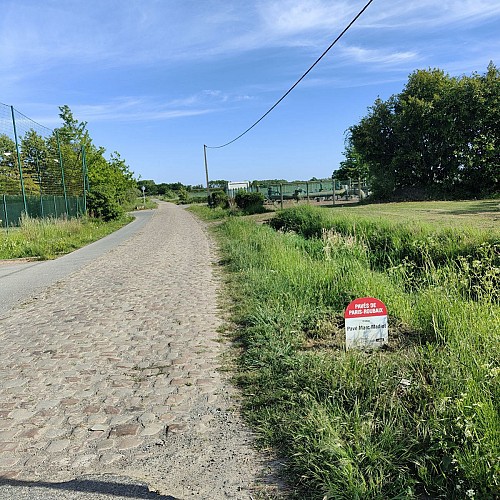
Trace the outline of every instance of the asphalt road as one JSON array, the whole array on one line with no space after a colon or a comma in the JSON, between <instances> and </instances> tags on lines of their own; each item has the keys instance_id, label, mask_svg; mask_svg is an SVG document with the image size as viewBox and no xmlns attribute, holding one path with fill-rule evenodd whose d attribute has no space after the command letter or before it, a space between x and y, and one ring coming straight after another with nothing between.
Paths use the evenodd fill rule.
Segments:
<instances>
[{"instance_id":1,"label":"asphalt road","mask_svg":"<svg viewBox=\"0 0 500 500\"><path fill-rule=\"evenodd\" d=\"M0 316L4 316L13 307L35 297L46 288L83 267L97 257L107 252L123 243L133 235L140 231L151 218L153 214L152 210L133 212L135 220L117 231L87 246L54 260L25 262L20 263L0 261Z\"/></svg>"}]
</instances>

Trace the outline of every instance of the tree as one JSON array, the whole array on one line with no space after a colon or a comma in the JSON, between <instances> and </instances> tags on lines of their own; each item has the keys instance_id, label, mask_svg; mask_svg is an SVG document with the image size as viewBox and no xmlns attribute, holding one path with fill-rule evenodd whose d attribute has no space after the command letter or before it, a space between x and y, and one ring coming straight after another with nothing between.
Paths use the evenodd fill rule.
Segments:
<instances>
[{"instance_id":1,"label":"tree","mask_svg":"<svg viewBox=\"0 0 500 500\"><path fill-rule=\"evenodd\" d=\"M21 140L21 157L23 169L23 175L25 190L26 194L43 194L43 185L48 158L47 141L34 130L30 128Z\"/></svg>"},{"instance_id":2,"label":"tree","mask_svg":"<svg viewBox=\"0 0 500 500\"><path fill-rule=\"evenodd\" d=\"M337 180L358 179L358 178L365 179L369 176L369 170L368 165L361 154L357 152L353 145L347 140L346 149L344 152L345 160L340 163L340 168L334 172L334 176Z\"/></svg>"},{"instance_id":3,"label":"tree","mask_svg":"<svg viewBox=\"0 0 500 500\"><path fill-rule=\"evenodd\" d=\"M60 107L60 116L63 121L63 125L53 133L52 144L57 138L58 133L65 172L69 172L68 191L82 191L82 180L81 148L84 147L89 181L89 191L87 197L88 210L91 215L109 220L120 216L123 212L122 204L136 195L137 184L129 168L119 154L115 151L108 160L104 159L105 149L94 145L86 127L88 123L76 121L69 107L65 105Z\"/></svg>"},{"instance_id":4,"label":"tree","mask_svg":"<svg viewBox=\"0 0 500 500\"><path fill-rule=\"evenodd\" d=\"M212 180L210 181L209 182L209 188L214 189L226 189L228 181L224 180Z\"/></svg>"},{"instance_id":5,"label":"tree","mask_svg":"<svg viewBox=\"0 0 500 500\"><path fill-rule=\"evenodd\" d=\"M125 162L117 152L114 152L108 162L102 156L99 162L94 162L92 169L89 169L89 183L91 187L88 196L88 202L89 210L94 216L101 217L105 220L110 220L119 217L123 212L123 204L134 199L137 194L136 182L133 178L133 176Z\"/></svg>"},{"instance_id":6,"label":"tree","mask_svg":"<svg viewBox=\"0 0 500 500\"><path fill-rule=\"evenodd\" d=\"M21 194L21 188L19 171L17 163L17 155L15 142L11 138L4 134L0 134L0 194Z\"/></svg>"},{"instance_id":7,"label":"tree","mask_svg":"<svg viewBox=\"0 0 500 500\"><path fill-rule=\"evenodd\" d=\"M440 70L419 70L411 74L402 92L384 101L377 99L361 122L349 128L349 147L359 155L358 160L367 164L372 180L373 193L379 197L407 196L414 197L469 197L494 193L499 191L500 162L499 157L500 75L498 70L491 62L485 75L451 77Z\"/></svg>"},{"instance_id":8,"label":"tree","mask_svg":"<svg viewBox=\"0 0 500 500\"><path fill-rule=\"evenodd\" d=\"M159 186L157 186L154 180L138 180L137 183L138 188L142 190L143 185L145 189L145 193L149 195L156 195L160 194L159 191ZM160 193L163 194L165 193Z\"/></svg>"}]
</instances>

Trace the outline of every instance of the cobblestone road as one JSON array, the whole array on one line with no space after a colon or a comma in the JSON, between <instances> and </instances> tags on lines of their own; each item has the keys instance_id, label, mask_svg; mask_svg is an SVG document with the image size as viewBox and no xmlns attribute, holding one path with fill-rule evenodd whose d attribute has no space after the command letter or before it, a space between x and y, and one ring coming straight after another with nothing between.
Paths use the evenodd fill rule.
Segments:
<instances>
[{"instance_id":1,"label":"cobblestone road","mask_svg":"<svg viewBox=\"0 0 500 500\"><path fill-rule=\"evenodd\" d=\"M37 485L89 477L121 477L144 482L154 491L177 498L250 498L253 482L263 472L264 464L251 447L251 435L244 429L236 411L231 387L218 370L221 355L227 347L218 342L217 280L213 273L214 256L203 226L181 207L162 203L150 222L136 235L84 268L49 288L37 297L0 318L0 478L0 498L10 498L17 485Z\"/></svg>"}]
</instances>

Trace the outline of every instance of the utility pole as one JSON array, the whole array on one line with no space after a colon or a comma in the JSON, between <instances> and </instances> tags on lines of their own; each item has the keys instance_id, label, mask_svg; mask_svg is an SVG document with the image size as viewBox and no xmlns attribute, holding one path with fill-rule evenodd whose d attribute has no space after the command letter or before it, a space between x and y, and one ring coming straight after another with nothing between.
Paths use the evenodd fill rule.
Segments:
<instances>
[{"instance_id":1,"label":"utility pole","mask_svg":"<svg viewBox=\"0 0 500 500\"><path fill-rule=\"evenodd\" d=\"M209 185L208 162L207 164L207 147L208 146L204 145L204 156L205 170L206 180L207 198L207 202L210 207L211 204L211 195Z\"/></svg>"}]
</instances>

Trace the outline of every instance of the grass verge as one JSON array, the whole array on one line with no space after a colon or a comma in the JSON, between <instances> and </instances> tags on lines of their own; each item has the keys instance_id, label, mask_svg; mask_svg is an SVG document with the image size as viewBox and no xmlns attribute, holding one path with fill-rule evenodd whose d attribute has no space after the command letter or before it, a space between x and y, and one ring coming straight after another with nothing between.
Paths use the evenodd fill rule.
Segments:
<instances>
[{"instance_id":1,"label":"grass verge","mask_svg":"<svg viewBox=\"0 0 500 500\"><path fill-rule=\"evenodd\" d=\"M352 230L350 215L333 220L321 208L311 212L307 207L305 213L281 214L296 226L295 232L277 231L242 218L232 218L215 227L227 269L228 289L232 297L235 338L242 348L237 379L245 394L244 412L259 434L263 445L274 447L285 459L299 498L323 499L390 498L496 498L500 492L500 410L500 305L490 286L498 277L498 247L494 247L498 233L478 233L475 229L439 230L412 222L410 228L386 220L382 240L376 231ZM376 296L387 304L390 316L390 346L377 352L344 351L342 312L351 299L364 296ZM429 240L424 252L393 251L389 260L382 255L393 248L404 249ZM487 266L472 252L489 244ZM413 269L419 278L407 284ZM362 228L362 219L356 218L355 227ZM461 259L471 263L467 269Z\"/></svg>"},{"instance_id":2,"label":"grass verge","mask_svg":"<svg viewBox=\"0 0 500 500\"><path fill-rule=\"evenodd\" d=\"M97 219L85 218L65 220L61 219L40 219L24 218L19 228L6 229L0 230L0 259L31 258L41 260L51 259L82 247L115 231L133 220L131 216L126 215L117 220L106 222Z\"/></svg>"}]
</instances>

